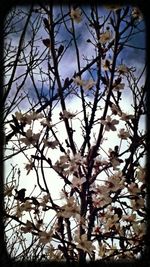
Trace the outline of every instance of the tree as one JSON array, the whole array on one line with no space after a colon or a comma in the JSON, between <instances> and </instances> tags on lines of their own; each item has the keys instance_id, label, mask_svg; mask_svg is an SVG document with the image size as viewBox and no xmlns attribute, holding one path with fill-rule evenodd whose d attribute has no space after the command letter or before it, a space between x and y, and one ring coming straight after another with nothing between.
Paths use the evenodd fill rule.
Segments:
<instances>
[{"instance_id":1,"label":"tree","mask_svg":"<svg viewBox=\"0 0 150 267\"><path fill-rule=\"evenodd\" d=\"M146 93L145 78L146 64L144 60L145 50L142 43L139 47L135 45L137 38L143 38L145 29L142 15L138 7L122 6L100 7L95 4L87 6L54 5L50 3L49 6L44 4L30 7L17 7L12 9L5 21L5 41L4 54L5 76L3 99L4 104L5 154L4 159L6 171L4 192L5 200L5 211L4 209L6 243L9 254L17 260L29 259L39 261L46 259L57 261L66 261L67 264L89 260L94 261L98 259L135 259L144 254L146 230L146 173L145 158L147 150L146 133L144 122L146 114ZM134 60L133 53L143 58L139 64Z\"/></svg>"}]
</instances>

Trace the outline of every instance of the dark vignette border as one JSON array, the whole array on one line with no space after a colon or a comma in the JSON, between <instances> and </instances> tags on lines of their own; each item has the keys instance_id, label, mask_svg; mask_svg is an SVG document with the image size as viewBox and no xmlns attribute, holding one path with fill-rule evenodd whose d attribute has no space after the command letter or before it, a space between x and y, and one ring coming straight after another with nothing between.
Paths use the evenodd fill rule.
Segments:
<instances>
[{"instance_id":1,"label":"dark vignette border","mask_svg":"<svg viewBox=\"0 0 150 267\"><path fill-rule=\"evenodd\" d=\"M145 84L147 97L146 101L147 107L147 116L146 120L147 132L147 158L146 167L147 173L146 177L147 189L148 196L147 197L147 226L146 243L145 254L141 259L132 261L113 261L105 262L101 260L91 263L83 264L86 266L105 267L109 266L110 267L127 267L131 266L136 267L146 267L150 266L150 184L149 180L150 174L150 119L150 39L149 41L150 33L150 17L149 0L116 0L82 0L78 1L64 0L49 0L45 1L39 0L0 0L0 265L6 267L31 267L35 266L46 267L56 266L60 267L65 266L67 267L66 263L50 262L37 263L28 261L20 262L16 262L10 258L7 252L5 245L4 237L3 214L3 177L4 173L3 164L3 146L4 134L2 122L3 114L3 108L2 97L3 93L1 88L3 83L3 26L4 20L8 13L11 8L16 5L26 5L37 4L43 1L47 3L53 2L55 4L64 3L80 3L89 4L95 2L100 4L113 3L117 3L125 5L129 4L133 6L138 6L141 10L144 16L146 27L146 50L147 72ZM75 267L79 265L77 264L70 266Z\"/></svg>"}]
</instances>

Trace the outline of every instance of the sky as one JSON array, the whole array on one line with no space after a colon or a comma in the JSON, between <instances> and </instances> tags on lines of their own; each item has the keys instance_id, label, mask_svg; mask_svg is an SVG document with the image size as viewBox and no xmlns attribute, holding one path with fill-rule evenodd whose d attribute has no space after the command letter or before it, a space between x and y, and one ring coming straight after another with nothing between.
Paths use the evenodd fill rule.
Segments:
<instances>
[{"instance_id":1,"label":"sky","mask_svg":"<svg viewBox=\"0 0 150 267\"><path fill-rule=\"evenodd\" d=\"M32 17L27 30L27 33L23 41L26 46L25 52L21 52L20 59L20 63L17 69L16 76L17 82L14 82L9 95L10 101L14 96L18 87L21 83L23 78L17 78L24 73L25 69L24 63L26 57L27 63L30 59L31 47L33 52L37 58L40 56L40 60L34 70L34 79L38 92L45 96L48 100L51 93L50 82L48 79L47 70L47 58L52 56L48 54L48 50L44 45L42 40L48 38L48 34L44 28L43 21L45 15L43 10L43 14L39 17L37 13L33 13ZM142 22L132 31L135 33L133 38L128 40L127 45L128 45L120 55L117 62L118 65L125 64L130 68L135 67L135 76L139 75L145 64L145 52L143 49L145 46L145 40L144 23ZM58 32L56 38L58 44L57 49L59 48L60 44L63 44L67 50L62 57L59 69L61 82L64 82L65 78L69 77L70 80L73 77L74 73L78 71L75 50L71 36L64 25L59 25ZM89 31L89 27L87 27L87 19L84 13L82 23L76 23L75 25L77 41L79 49L81 68L86 67L86 62L95 56L95 47L86 40L90 39L94 43L94 37L93 30ZM13 157L5 162L5 178L9 175L12 165L15 165L22 170L19 184L19 188L27 188L26 194L29 196L37 182L36 175L32 170L28 175L25 166L28 162L24 156L20 154L17 156ZM64 183L46 165L45 168L45 175L53 199L60 199L60 190ZM7 46L11 42L12 46L17 49L18 42L29 10L25 7L24 12L15 17L14 22L16 22L18 31L8 35L5 41ZM57 134L63 144L67 136L63 123L59 120L61 108L59 103L55 102L55 106L53 110L53 116L52 123L57 123ZM78 113L80 114L73 119L73 126L75 131L74 135L78 150L81 146L83 141L81 125L83 118L83 113ZM29 74L19 94L23 95L27 93L30 100L35 105L37 101L37 98L32 80ZM107 152L101 152L102 158L107 159L108 150L118 143L118 139L116 139L116 132L111 132L106 135L107 140L104 141L104 150ZM81 103L80 98L75 96L66 98L67 110L72 113L76 113L81 111ZM123 111L132 114L133 110L131 106L131 93L127 85L122 95L122 107ZM23 114L29 107L29 103L26 98L16 106L12 112L13 114L18 110L18 106ZM57 149L49 149L48 154L53 157L54 164L59 157ZM35 38L35 46L31 46L31 42L33 33L32 27L37 25L37 30ZM101 21L106 18L109 11L104 8L100 8L100 13L102 17ZM91 90L85 92L87 103L93 102ZM92 145L94 145L95 140L94 133L98 134L99 126L98 124L94 129L92 139ZM86 80L91 79L91 73L87 72L81 77ZM54 12L55 19L59 19L59 11L57 6ZM141 129L145 130L145 121L144 117L140 122ZM34 131L38 133L41 125L35 123ZM139 82L139 86L143 84L145 78L143 74ZM108 52L107 57L111 62L112 56L112 52ZM89 16L89 11L87 5L84 9L86 15ZM28 153L29 158L35 151L33 148ZM40 192L37 186L34 191L35 196ZM96 71L93 71L92 76L94 80L97 76ZM108 21L102 31L106 31L107 27L110 26ZM122 128L124 124L121 121L117 127L118 131L122 124ZM71 27L71 23L66 21L69 31ZM138 47L142 47L142 50L133 48L134 44ZM56 84L54 87L54 93L58 92ZM137 29L141 29L141 33L136 35ZM123 150L124 150L126 146L126 143L121 145ZM7 75L5 82L9 82L9 78ZM11 120L11 112L7 118ZM9 69L7 74L11 74L11 69ZM96 113L99 118L101 113ZM18 17L20 17L19 23L17 23ZM105 105L103 101L101 108ZM122 27L126 24L123 21ZM66 9L64 5L64 14ZM41 99L44 103L44 98Z\"/></svg>"}]
</instances>

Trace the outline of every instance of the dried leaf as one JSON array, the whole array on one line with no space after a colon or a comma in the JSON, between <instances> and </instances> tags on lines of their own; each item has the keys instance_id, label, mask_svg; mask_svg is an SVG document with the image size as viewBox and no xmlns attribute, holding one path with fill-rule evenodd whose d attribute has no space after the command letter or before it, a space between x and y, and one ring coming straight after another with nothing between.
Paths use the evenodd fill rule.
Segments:
<instances>
[{"instance_id":1,"label":"dried leaf","mask_svg":"<svg viewBox=\"0 0 150 267\"><path fill-rule=\"evenodd\" d=\"M48 48L52 47L51 46L51 44L50 39L46 38L48 39L44 39L42 40L44 45Z\"/></svg>"}]
</instances>

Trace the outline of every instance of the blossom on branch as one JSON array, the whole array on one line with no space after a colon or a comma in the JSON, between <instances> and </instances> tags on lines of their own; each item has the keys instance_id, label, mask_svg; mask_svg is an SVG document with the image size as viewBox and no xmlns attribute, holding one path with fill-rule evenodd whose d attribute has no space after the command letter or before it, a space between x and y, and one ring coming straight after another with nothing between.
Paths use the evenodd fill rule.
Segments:
<instances>
[{"instance_id":1,"label":"blossom on branch","mask_svg":"<svg viewBox=\"0 0 150 267\"><path fill-rule=\"evenodd\" d=\"M30 144L34 145L38 142L40 135L40 133L34 134L31 129L28 129L26 133L26 137L20 138L20 141L24 143L28 146L32 145Z\"/></svg>"},{"instance_id":2,"label":"blossom on branch","mask_svg":"<svg viewBox=\"0 0 150 267\"><path fill-rule=\"evenodd\" d=\"M112 214L114 215L111 215L105 218L106 219L105 224L105 230L108 231L115 226L117 226L118 221L119 223L119 218L117 214Z\"/></svg>"},{"instance_id":3,"label":"blossom on branch","mask_svg":"<svg viewBox=\"0 0 150 267\"><path fill-rule=\"evenodd\" d=\"M72 188L76 188L80 189L82 184L86 182L86 178L85 177L79 178L75 176L73 176L72 183Z\"/></svg>"},{"instance_id":4,"label":"blossom on branch","mask_svg":"<svg viewBox=\"0 0 150 267\"><path fill-rule=\"evenodd\" d=\"M44 143L46 147L48 147L52 149L56 149L59 144L60 143L56 140L52 141L49 141L45 139L44 138L43 143Z\"/></svg>"},{"instance_id":5,"label":"blossom on branch","mask_svg":"<svg viewBox=\"0 0 150 267\"><path fill-rule=\"evenodd\" d=\"M83 85L84 89L89 90L97 83L95 82L91 79L89 80L88 80L84 86Z\"/></svg>"},{"instance_id":6,"label":"blossom on branch","mask_svg":"<svg viewBox=\"0 0 150 267\"><path fill-rule=\"evenodd\" d=\"M110 65L111 67L112 63L110 60L106 59L104 60L102 60L102 66L104 70L110 70Z\"/></svg>"},{"instance_id":7,"label":"blossom on branch","mask_svg":"<svg viewBox=\"0 0 150 267\"><path fill-rule=\"evenodd\" d=\"M18 200L17 203L17 204L15 208L15 216L18 218L23 216L23 212L30 212L31 210L35 210L35 209L30 201L26 200L25 203L20 204Z\"/></svg>"},{"instance_id":8,"label":"blossom on branch","mask_svg":"<svg viewBox=\"0 0 150 267\"><path fill-rule=\"evenodd\" d=\"M41 125L45 127L46 126L49 128L53 127L53 123L52 125L51 122L48 118L43 119L40 123Z\"/></svg>"},{"instance_id":9,"label":"blossom on branch","mask_svg":"<svg viewBox=\"0 0 150 267\"><path fill-rule=\"evenodd\" d=\"M134 115L129 114L122 112L121 117L120 119L124 121L129 121L129 120L134 118Z\"/></svg>"},{"instance_id":10,"label":"blossom on branch","mask_svg":"<svg viewBox=\"0 0 150 267\"><path fill-rule=\"evenodd\" d=\"M128 190L132 195L136 195L141 192L140 188L139 188L137 183L133 183L132 181L132 183L128 185Z\"/></svg>"},{"instance_id":11,"label":"blossom on branch","mask_svg":"<svg viewBox=\"0 0 150 267\"><path fill-rule=\"evenodd\" d=\"M59 172L63 172L64 173L69 166L69 156L67 155L63 155L61 156L60 156L59 160L56 161L53 167L54 169L55 170Z\"/></svg>"},{"instance_id":12,"label":"blossom on branch","mask_svg":"<svg viewBox=\"0 0 150 267\"><path fill-rule=\"evenodd\" d=\"M75 172L76 170L77 172L80 165L82 166L86 163L85 162L84 156L83 158L80 153L78 153L71 157L69 154L70 153L68 150L68 154L60 156L59 160L57 160L54 166L54 168L56 171L63 172L65 174L69 175Z\"/></svg>"},{"instance_id":13,"label":"blossom on branch","mask_svg":"<svg viewBox=\"0 0 150 267\"><path fill-rule=\"evenodd\" d=\"M112 32L110 30L106 30L105 32L100 34L100 38L99 41L101 44L105 44L110 41L113 37Z\"/></svg>"},{"instance_id":14,"label":"blossom on branch","mask_svg":"<svg viewBox=\"0 0 150 267\"><path fill-rule=\"evenodd\" d=\"M113 87L113 91L119 91L124 89L125 85L124 83L120 83L118 84L114 84Z\"/></svg>"},{"instance_id":15,"label":"blossom on branch","mask_svg":"<svg viewBox=\"0 0 150 267\"><path fill-rule=\"evenodd\" d=\"M140 12L136 7L110 5L110 10L101 9L98 5L90 3L89 7L81 7L76 4L56 7L52 4L50 10L44 5L33 7L30 13L31 19L28 27L26 20L26 10L17 9L8 16L12 19L14 28L8 25L8 37L5 48L6 61L4 95L6 102L4 126L6 130L5 155L7 169L4 194L7 245L11 255L22 261L25 257L42 261L49 260L54 260L73 263L90 260L92 262L102 258L107 261L114 259L137 258L143 253L145 229L146 213L146 170L143 166L145 161L147 136L143 120L146 113L144 84L145 70L143 63L129 65L134 60L124 57L126 50L138 37L144 29L143 24L139 23L140 17ZM23 18L25 40L14 47L15 40L13 40L14 32L18 32L19 18ZM136 49L139 56L146 52L140 47L134 46L132 50ZM30 40L26 35L32 26L32 32ZM30 175L29 184L25 185L28 173ZM14 56L18 51L22 51L18 59ZM29 82L32 86L32 91L28 86ZM14 14L19 16L16 21ZM57 89L62 87L61 92ZM26 169L21 171L22 167Z\"/></svg>"},{"instance_id":16,"label":"blossom on branch","mask_svg":"<svg viewBox=\"0 0 150 267\"><path fill-rule=\"evenodd\" d=\"M80 238L77 234L74 238L74 239L77 244L76 246L77 248L89 253L90 255L93 251L94 249L95 251L95 247L92 243L92 241L87 240L87 234L83 234L83 236L82 234Z\"/></svg>"},{"instance_id":17,"label":"blossom on branch","mask_svg":"<svg viewBox=\"0 0 150 267\"><path fill-rule=\"evenodd\" d=\"M59 113L60 117L60 119L66 119L64 118L68 119L71 119L75 117L77 115L74 113L72 113L66 110L63 110L63 114L62 112Z\"/></svg>"},{"instance_id":18,"label":"blossom on branch","mask_svg":"<svg viewBox=\"0 0 150 267\"><path fill-rule=\"evenodd\" d=\"M124 128L123 128L119 130L118 137L122 139L127 140L130 136L129 132L127 130L126 132Z\"/></svg>"},{"instance_id":19,"label":"blossom on branch","mask_svg":"<svg viewBox=\"0 0 150 267\"><path fill-rule=\"evenodd\" d=\"M131 199L132 210L133 208L134 212L136 210L143 209L145 204L145 200L142 198L137 198L135 199Z\"/></svg>"},{"instance_id":20,"label":"blossom on branch","mask_svg":"<svg viewBox=\"0 0 150 267\"><path fill-rule=\"evenodd\" d=\"M82 20L82 13L80 9L81 8L75 8L77 9L71 8L71 10L70 15L73 20L77 23L80 23Z\"/></svg>"},{"instance_id":21,"label":"blossom on branch","mask_svg":"<svg viewBox=\"0 0 150 267\"><path fill-rule=\"evenodd\" d=\"M60 216L66 218L70 218L71 216L74 217L74 218L79 216L80 212L80 206L78 205L77 204L74 197L72 195L72 197L65 199L67 200L67 204L66 204L61 207L61 211L57 213L58 218Z\"/></svg>"},{"instance_id":22,"label":"blossom on branch","mask_svg":"<svg viewBox=\"0 0 150 267\"><path fill-rule=\"evenodd\" d=\"M53 232L52 230L51 230L47 232L45 231L39 232L39 243L42 243L44 245L48 243L52 240Z\"/></svg>"},{"instance_id":23,"label":"blossom on branch","mask_svg":"<svg viewBox=\"0 0 150 267\"><path fill-rule=\"evenodd\" d=\"M38 113L34 111L30 112L28 115L31 119L31 120L35 121L33 120L37 120L43 118L43 114L42 113Z\"/></svg>"},{"instance_id":24,"label":"blossom on branch","mask_svg":"<svg viewBox=\"0 0 150 267\"><path fill-rule=\"evenodd\" d=\"M113 115L119 115L120 113L120 109L119 109L117 105L116 107L116 105L112 103L110 107Z\"/></svg>"},{"instance_id":25,"label":"blossom on branch","mask_svg":"<svg viewBox=\"0 0 150 267\"><path fill-rule=\"evenodd\" d=\"M25 168L27 171L27 176L29 174L31 170L33 170L34 164L31 159L29 162L29 163L26 164Z\"/></svg>"},{"instance_id":26,"label":"blossom on branch","mask_svg":"<svg viewBox=\"0 0 150 267\"><path fill-rule=\"evenodd\" d=\"M117 68L117 72L118 70L119 74L125 75L126 74L129 72L129 68L124 64L119 65Z\"/></svg>"},{"instance_id":27,"label":"blossom on branch","mask_svg":"<svg viewBox=\"0 0 150 267\"><path fill-rule=\"evenodd\" d=\"M109 4L105 5L106 8L111 10L114 11L118 11L116 10L121 9L121 5L113 4Z\"/></svg>"},{"instance_id":28,"label":"blossom on branch","mask_svg":"<svg viewBox=\"0 0 150 267\"><path fill-rule=\"evenodd\" d=\"M136 219L136 215L137 214L133 213L130 215L123 215L122 217L123 221L130 222L134 222Z\"/></svg>"},{"instance_id":29,"label":"blossom on branch","mask_svg":"<svg viewBox=\"0 0 150 267\"><path fill-rule=\"evenodd\" d=\"M32 204L29 200L26 200L25 203L21 204L21 206L20 206L22 211L27 211L27 212L35 209Z\"/></svg>"},{"instance_id":30,"label":"blossom on branch","mask_svg":"<svg viewBox=\"0 0 150 267\"><path fill-rule=\"evenodd\" d=\"M115 125L119 123L119 121L115 119L112 120L110 116L108 115L106 119L107 120L101 120L101 122L104 126L105 124L105 130L108 131L113 130L111 131L116 131L116 129Z\"/></svg>"},{"instance_id":31,"label":"blossom on branch","mask_svg":"<svg viewBox=\"0 0 150 267\"><path fill-rule=\"evenodd\" d=\"M73 78L73 81L78 85L83 87L84 89L89 90L97 83L92 79L88 80L82 80L79 76L75 76L77 77Z\"/></svg>"},{"instance_id":32,"label":"blossom on branch","mask_svg":"<svg viewBox=\"0 0 150 267\"><path fill-rule=\"evenodd\" d=\"M52 261L52 260L57 261L59 261L59 263L62 258L62 251L60 250L56 250L51 244L47 244L49 245L46 247L46 255L48 259Z\"/></svg>"},{"instance_id":33,"label":"blossom on branch","mask_svg":"<svg viewBox=\"0 0 150 267\"><path fill-rule=\"evenodd\" d=\"M136 171L136 176L137 178L140 182L144 182L145 181L146 173L146 169L140 166L139 165Z\"/></svg>"},{"instance_id":34,"label":"blossom on branch","mask_svg":"<svg viewBox=\"0 0 150 267\"><path fill-rule=\"evenodd\" d=\"M4 196L12 197L11 196L13 195L12 192L14 188L14 185L10 185L10 186L6 184L4 187Z\"/></svg>"},{"instance_id":35,"label":"blossom on branch","mask_svg":"<svg viewBox=\"0 0 150 267\"><path fill-rule=\"evenodd\" d=\"M22 232L27 233L31 233L33 229L33 225L31 221L27 220L26 225L27 226L23 226L20 228Z\"/></svg>"},{"instance_id":36,"label":"blossom on branch","mask_svg":"<svg viewBox=\"0 0 150 267\"><path fill-rule=\"evenodd\" d=\"M121 171L119 171L113 174L113 175L108 177L108 180L106 180L105 184L109 186L107 187L111 190L109 191L115 192L120 189L123 189L124 187L125 177L123 176Z\"/></svg>"},{"instance_id":37,"label":"blossom on branch","mask_svg":"<svg viewBox=\"0 0 150 267\"><path fill-rule=\"evenodd\" d=\"M80 86L84 86L85 85L85 81L83 80L78 76L77 75L74 79L73 77L73 80L76 84Z\"/></svg>"},{"instance_id":38,"label":"blossom on branch","mask_svg":"<svg viewBox=\"0 0 150 267\"><path fill-rule=\"evenodd\" d=\"M109 190L108 186L102 185L98 185L94 188L96 189L92 188L92 189L94 192L92 196L92 198L93 206L98 208L101 207L102 207L110 203L111 203L112 200L109 195L110 195L110 188Z\"/></svg>"},{"instance_id":39,"label":"blossom on branch","mask_svg":"<svg viewBox=\"0 0 150 267\"><path fill-rule=\"evenodd\" d=\"M15 115L17 119L18 120L23 123L25 124L29 124L30 125L32 121L33 121L43 118L43 114L41 113L37 113L34 111L33 111L28 114L22 114L22 113L17 111L16 113L15 111Z\"/></svg>"},{"instance_id":40,"label":"blossom on branch","mask_svg":"<svg viewBox=\"0 0 150 267\"><path fill-rule=\"evenodd\" d=\"M44 211L44 209L45 209L47 204L50 200L50 196L47 194L48 195L44 195L41 200L40 202L40 206L42 206Z\"/></svg>"},{"instance_id":41,"label":"blossom on branch","mask_svg":"<svg viewBox=\"0 0 150 267\"><path fill-rule=\"evenodd\" d=\"M139 8L138 7L134 7L132 10L132 17L137 20L139 20L139 21L143 19L143 16Z\"/></svg>"},{"instance_id":42,"label":"blossom on branch","mask_svg":"<svg viewBox=\"0 0 150 267\"><path fill-rule=\"evenodd\" d=\"M16 119L25 125L28 124L30 125L32 120L31 121L31 117L27 114L21 114L23 113L16 111L18 112L15 112Z\"/></svg>"},{"instance_id":43,"label":"blossom on branch","mask_svg":"<svg viewBox=\"0 0 150 267\"><path fill-rule=\"evenodd\" d=\"M144 222L142 223L133 222L132 224L133 232L134 230L134 235L139 239L145 235L146 231L146 224Z\"/></svg>"}]
</instances>

